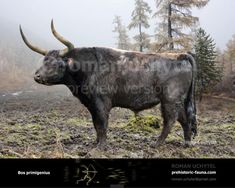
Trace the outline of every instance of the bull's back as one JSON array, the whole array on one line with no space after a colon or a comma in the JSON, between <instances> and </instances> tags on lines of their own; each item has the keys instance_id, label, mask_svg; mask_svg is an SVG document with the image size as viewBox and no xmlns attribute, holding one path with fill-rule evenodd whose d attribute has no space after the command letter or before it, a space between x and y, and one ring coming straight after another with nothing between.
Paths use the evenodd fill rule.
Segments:
<instances>
[{"instance_id":1,"label":"bull's back","mask_svg":"<svg viewBox=\"0 0 235 188\"><path fill-rule=\"evenodd\" d=\"M114 73L115 72L110 72L110 78L111 82L107 81L107 86L114 85L115 91L112 95L112 100L113 106L128 108L134 110L138 111L150 108L159 103L161 99L168 95L173 98L177 98L181 96L186 96L191 84L192 78L192 67L190 63L187 59L182 58L178 59L176 55L167 58L167 55L162 56L158 54L147 54L135 52L119 51L114 51L109 49L105 52L111 53L116 61L112 62L116 65L118 71Z\"/></svg>"},{"instance_id":2,"label":"bull's back","mask_svg":"<svg viewBox=\"0 0 235 188\"><path fill-rule=\"evenodd\" d=\"M133 109L131 110L139 111L150 108L156 105L160 102L162 98L166 98L172 101L177 100L181 97L183 99L187 97L187 94L191 84L192 78L192 67L190 63L186 60L158 59L156 57L155 61L151 61L145 64L145 68L138 71L138 69L134 71L126 69L122 71L117 80L116 84L118 89L114 99L115 106L123 107Z\"/></svg>"}]
</instances>

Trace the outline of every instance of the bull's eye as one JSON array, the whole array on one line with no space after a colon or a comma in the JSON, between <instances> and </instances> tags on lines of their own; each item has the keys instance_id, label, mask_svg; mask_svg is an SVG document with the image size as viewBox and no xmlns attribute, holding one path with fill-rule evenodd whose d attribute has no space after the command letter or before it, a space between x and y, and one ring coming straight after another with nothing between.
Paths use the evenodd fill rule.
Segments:
<instances>
[{"instance_id":1,"label":"bull's eye","mask_svg":"<svg viewBox=\"0 0 235 188\"><path fill-rule=\"evenodd\" d=\"M44 61L48 61L49 59L50 58L46 57L45 56Z\"/></svg>"},{"instance_id":2,"label":"bull's eye","mask_svg":"<svg viewBox=\"0 0 235 188\"><path fill-rule=\"evenodd\" d=\"M63 68L63 65L61 64L59 64L59 68Z\"/></svg>"}]
</instances>

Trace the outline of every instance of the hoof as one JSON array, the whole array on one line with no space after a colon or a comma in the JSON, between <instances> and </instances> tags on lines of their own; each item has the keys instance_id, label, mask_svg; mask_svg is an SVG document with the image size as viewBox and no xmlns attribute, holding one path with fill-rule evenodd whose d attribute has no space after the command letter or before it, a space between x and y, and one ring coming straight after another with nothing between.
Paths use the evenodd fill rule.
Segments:
<instances>
[{"instance_id":1,"label":"hoof","mask_svg":"<svg viewBox=\"0 0 235 188\"><path fill-rule=\"evenodd\" d=\"M191 146L191 141L185 141L184 147L185 146L187 148Z\"/></svg>"},{"instance_id":2,"label":"hoof","mask_svg":"<svg viewBox=\"0 0 235 188\"><path fill-rule=\"evenodd\" d=\"M107 143L105 142L98 142L95 148L99 150L103 151L107 150Z\"/></svg>"},{"instance_id":3,"label":"hoof","mask_svg":"<svg viewBox=\"0 0 235 188\"><path fill-rule=\"evenodd\" d=\"M107 158L107 156L105 154L104 150L102 150L98 147L96 147L92 149L86 154L85 158Z\"/></svg>"},{"instance_id":4,"label":"hoof","mask_svg":"<svg viewBox=\"0 0 235 188\"><path fill-rule=\"evenodd\" d=\"M157 141L157 145L159 146L164 144L165 142L165 138L163 138L160 136Z\"/></svg>"},{"instance_id":5,"label":"hoof","mask_svg":"<svg viewBox=\"0 0 235 188\"><path fill-rule=\"evenodd\" d=\"M157 144L151 144L151 147L156 148L157 148L163 145L164 143L164 141L159 140L155 143Z\"/></svg>"}]
</instances>

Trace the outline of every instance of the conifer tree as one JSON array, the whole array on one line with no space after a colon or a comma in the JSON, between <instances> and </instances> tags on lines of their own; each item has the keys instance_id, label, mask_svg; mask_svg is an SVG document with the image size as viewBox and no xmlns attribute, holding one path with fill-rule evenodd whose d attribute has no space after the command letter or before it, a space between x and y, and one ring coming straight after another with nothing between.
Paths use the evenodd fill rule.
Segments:
<instances>
[{"instance_id":1,"label":"conifer tree","mask_svg":"<svg viewBox=\"0 0 235 188\"><path fill-rule=\"evenodd\" d=\"M226 62L229 66L228 65L229 73L230 74L231 74L235 72L235 35L233 35L232 39L230 39L226 46L226 48L224 52L225 57L226 61Z\"/></svg>"},{"instance_id":2,"label":"conifer tree","mask_svg":"<svg viewBox=\"0 0 235 188\"><path fill-rule=\"evenodd\" d=\"M204 93L210 91L222 78L222 71L220 67L216 64L217 60L216 45L214 41L210 36L210 35L205 32L201 27L197 32L196 37L196 41L194 46L195 52L195 59L197 63L197 78L198 92L201 99L202 93Z\"/></svg>"},{"instance_id":3,"label":"conifer tree","mask_svg":"<svg viewBox=\"0 0 235 188\"><path fill-rule=\"evenodd\" d=\"M129 50L130 48L130 41L129 37L127 33L126 27L122 24L122 21L120 16L115 16L113 23L114 25L115 23L115 27L113 31L114 32L118 34L117 39L118 40L117 44L117 48L125 50Z\"/></svg>"},{"instance_id":4,"label":"conifer tree","mask_svg":"<svg viewBox=\"0 0 235 188\"><path fill-rule=\"evenodd\" d=\"M132 13L132 18L131 22L128 27L130 29L138 28L138 35L134 36L134 40L136 41L136 44L134 45L138 46L139 50L140 51L142 52L144 48L148 48L150 43L149 35L144 32L143 30L144 28L146 29L150 27L149 22L149 16L151 13L152 12L150 7L147 3L142 0L135 0L135 8L133 12Z\"/></svg>"},{"instance_id":5,"label":"conifer tree","mask_svg":"<svg viewBox=\"0 0 235 188\"><path fill-rule=\"evenodd\" d=\"M156 17L160 17L161 21L158 25L156 29L157 33L156 37L158 42L158 46L164 47L168 50L181 49L189 50L192 46L192 38L190 34L184 33L185 29L192 29L198 22L200 18L192 16L191 9L194 7L201 8L205 6L210 0L155 0L158 11L153 15Z\"/></svg>"}]
</instances>

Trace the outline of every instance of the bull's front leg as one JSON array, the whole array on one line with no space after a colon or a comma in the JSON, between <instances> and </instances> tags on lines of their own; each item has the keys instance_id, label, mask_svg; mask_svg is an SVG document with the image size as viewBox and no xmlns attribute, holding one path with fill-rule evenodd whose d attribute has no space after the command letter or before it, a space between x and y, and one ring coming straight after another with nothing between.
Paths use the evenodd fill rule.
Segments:
<instances>
[{"instance_id":1,"label":"bull's front leg","mask_svg":"<svg viewBox=\"0 0 235 188\"><path fill-rule=\"evenodd\" d=\"M106 146L107 135L108 121L110 110L109 105L105 103L101 100L97 100L95 103L95 104L91 110L90 109L91 113L93 122L96 132L97 136L96 140L97 142L97 146L102 149Z\"/></svg>"},{"instance_id":2,"label":"bull's front leg","mask_svg":"<svg viewBox=\"0 0 235 188\"><path fill-rule=\"evenodd\" d=\"M97 112L97 114L94 114L92 120L93 118L93 123L96 130L97 137L96 140L97 146L101 146L102 147L106 145L107 135L108 120L107 116L106 118L103 114L100 114L100 112Z\"/></svg>"}]
</instances>

